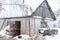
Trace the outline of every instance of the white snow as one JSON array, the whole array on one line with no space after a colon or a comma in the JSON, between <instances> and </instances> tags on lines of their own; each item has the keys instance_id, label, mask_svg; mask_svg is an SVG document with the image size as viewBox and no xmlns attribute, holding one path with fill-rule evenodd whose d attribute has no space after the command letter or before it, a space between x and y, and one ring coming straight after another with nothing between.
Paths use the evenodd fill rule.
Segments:
<instances>
[{"instance_id":1,"label":"white snow","mask_svg":"<svg viewBox=\"0 0 60 40\"><path fill-rule=\"evenodd\" d=\"M8 27L3 28L0 32L0 37L3 36L9 37L10 36L5 33L7 33L6 30L10 28L10 25L6 26Z\"/></svg>"},{"instance_id":2,"label":"white snow","mask_svg":"<svg viewBox=\"0 0 60 40\"><path fill-rule=\"evenodd\" d=\"M52 29L57 29L58 30L58 34L57 34L53 36L54 35L50 36L45 36L45 39L48 40L60 40L60 28L49 28ZM6 34L6 30L9 29L10 26L8 25L7 27L2 29L0 32L0 38L2 36L6 36L8 38L10 36ZM15 38L17 39L15 40L26 40L24 39L28 40L30 37L31 36L24 34L19 35L23 37L22 38L18 38L18 36L14 37Z\"/></svg>"},{"instance_id":3,"label":"white snow","mask_svg":"<svg viewBox=\"0 0 60 40\"><path fill-rule=\"evenodd\" d=\"M5 28L3 28L0 32L0 36L1 34L4 35L5 34L7 29L9 29L10 26L9 25Z\"/></svg>"},{"instance_id":4,"label":"white snow","mask_svg":"<svg viewBox=\"0 0 60 40\"><path fill-rule=\"evenodd\" d=\"M7 26L0 31L0 37L3 37L4 36L8 38L9 37L11 37L5 33L7 33L6 30L10 28L10 25L9 25ZM23 37L22 38L18 38L18 36L14 37L17 39L15 40L26 40L24 39L28 40L30 38L29 35L21 34L23 35L19 35Z\"/></svg>"},{"instance_id":5,"label":"white snow","mask_svg":"<svg viewBox=\"0 0 60 40\"><path fill-rule=\"evenodd\" d=\"M22 38L18 38L18 36L14 37L17 39L15 40L26 40L24 39L28 40L30 38L29 35L21 34L23 35L19 35L23 37Z\"/></svg>"},{"instance_id":6,"label":"white snow","mask_svg":"<svg viewBox=\"0 0 60 40\"><path fill-rule=\"evenodd\" d=\"M50 36L45 36L46 40L60 40L60 29L58 28L53 28L58 30L58 34L57 34L53 36L54 35Z\"/></svg>"}]
</instances>

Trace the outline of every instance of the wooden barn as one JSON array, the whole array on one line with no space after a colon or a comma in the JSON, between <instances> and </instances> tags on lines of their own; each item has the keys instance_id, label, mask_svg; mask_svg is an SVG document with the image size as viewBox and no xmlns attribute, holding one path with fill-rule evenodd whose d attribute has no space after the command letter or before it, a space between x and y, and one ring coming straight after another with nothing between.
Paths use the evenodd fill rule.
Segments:
<instances>
[{"instance_id":1,"label":"wooden barn","mask_svg":"<svg viewBox=\"0 0 60 40\"><path fill-rule=\"evenodd\" d=\"M56 20L56 18L53 12L52 11L52 10L49 5L47 1L45 0L35 9L37 10L33 11L35 12L29 11L33 14L29 15L28 16L29 12L27 10L26 14L28 15L23 16L11 17L7 17L7 16L4 18L0 18L0 24L1 22L0 26L0 30L6 27L8 23L8 25L11 25L9 26L13 28L10 29L14 28L12 26L14 26L16 28L13 30L17 30L16 31L19 35L22 34L26 34L32 36L34 36L36 33L36 36L39 32L38 33L40 26L41 28L41 23L42 21L49 22ZM31 8L24 6L24 7L29 9L30 11L31 9ZM23 10L23 12L24 12L24 11ZM7 15L7 14L6 13L6 15ZM20 14L19 13L19 15L20 15Z\"/></svg>"}]
</instances>

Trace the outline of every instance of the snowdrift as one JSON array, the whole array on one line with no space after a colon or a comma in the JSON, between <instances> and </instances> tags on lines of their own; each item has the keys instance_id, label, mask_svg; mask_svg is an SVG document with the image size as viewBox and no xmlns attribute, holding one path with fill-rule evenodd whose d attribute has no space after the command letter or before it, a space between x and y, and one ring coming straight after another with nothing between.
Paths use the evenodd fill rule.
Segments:
<instances>
[{"instance_id":1,"label":"snowdrift","mask_svg":"<svg viewBox=\"0 0 60 40\"><path fill-rule=\"evenodd\" d=\"M58 30L58 34L49 36L45 36L46 40L60 40L60 29L58 28L50 28L53 29L57 29Z\"/></svg>"}]
</instances>

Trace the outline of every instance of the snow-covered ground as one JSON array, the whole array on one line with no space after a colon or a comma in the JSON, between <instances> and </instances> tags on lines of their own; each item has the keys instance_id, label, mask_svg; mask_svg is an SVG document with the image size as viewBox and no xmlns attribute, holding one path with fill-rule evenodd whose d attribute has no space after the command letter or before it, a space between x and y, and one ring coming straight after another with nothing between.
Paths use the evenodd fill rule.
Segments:
<instances>
[{"instance_id":1,"label":"snow-covered ground","mask_svg":"<svg viewBox=\"0 0 60 40\"><path fill-rule=\"evenodd\" d=\"M54 35L49 36L45 36L46 40L60 40L60 28L49 28L52 29L57 29L58 30L58 34L57 34L53 36ZM10 26L8 25L7 27L2 29L0 32L0 37L3 36L9 37L10 36L6 34L6 30L9 29ZM23 35L19 35L23 37L22 38L18 38L18 36L14 37L16 40L26 40L24 39L29 40L30 36L29 35L21 34Z\"/></svg>"},{"instance_id":2,"label":"snow-covered ground","mask_svg":"<svg viewBox=\"0 0 60 40\"><path fill-rule=\"evenodd\" d=\"M15 37L16 40L30 40L30 39L29 35L23 35L25 34L19 36L22 36L22 38L18 38L18 36Z\"/></svg>"},{"instance_id":3,"label":"snow-covered ground","mask_svg":"<svg viewBox=\"0 0 60 40\"><path fill-rule=\"evenodd\" d=\"M4 36L8 38L12 36L7 35L6 32L7 34L6 30L10 28L9 24L7 27L3 28L0 32L0 37L3 37ZM22 38L18 38L18 37L19 36L13 37L17 40L26 40L24 39L28 40L30 38L29 35L21 34L23 35L18 35L21 36L22 36Z\"/></svg>"},{"instance_id":4,"label":"snow-covered ground","mask_svg":"<svg viewBox=\"0 0 60 40\"><path fill-rule=\"evenodd\" d=\"M3 28L0 32L0 36L9 36L5 33L7 33L6 30L9 29L10 26L8 25L7 27Z\"/></svg>"},{"instance_id":5,"label":"snow-covered ground","mask_svg":"<svg viewBox=\"0 0 60 40\"><path fill-rule=\"evenodd\" d=\"M58 34L54 35L54 36L52 35L52 36L45 36L46 40L60 40L60 29L59 28L53 28L53 29L57 29L58 30ZM51 28L52 29L52 28Z\"/></svg>"}]
</instances>

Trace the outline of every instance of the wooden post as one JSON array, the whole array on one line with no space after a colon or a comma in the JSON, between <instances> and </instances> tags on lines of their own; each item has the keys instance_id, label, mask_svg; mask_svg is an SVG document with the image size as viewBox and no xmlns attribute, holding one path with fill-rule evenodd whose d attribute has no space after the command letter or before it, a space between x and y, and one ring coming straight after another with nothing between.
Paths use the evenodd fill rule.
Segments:
<instances>
[{"instance_id":1,"label":"wooden post","mask_svg":"<svg viewBox=\"0 0 60 40\"><path fill-rule=\"evenodd\" d=\"M5 26L4 24L6 20L5 18L3 22L0 30Z\"/></svg>"},{"instance_id":2,"label":"wooden post","mask_svg":"<svg viewBox=\"0 0 60 40\"><path fill-rule=\"evenodd\" d=\"M26 34L30 35L30 17L27 17L26 24Z\"/></svg>"}]
</instances>

